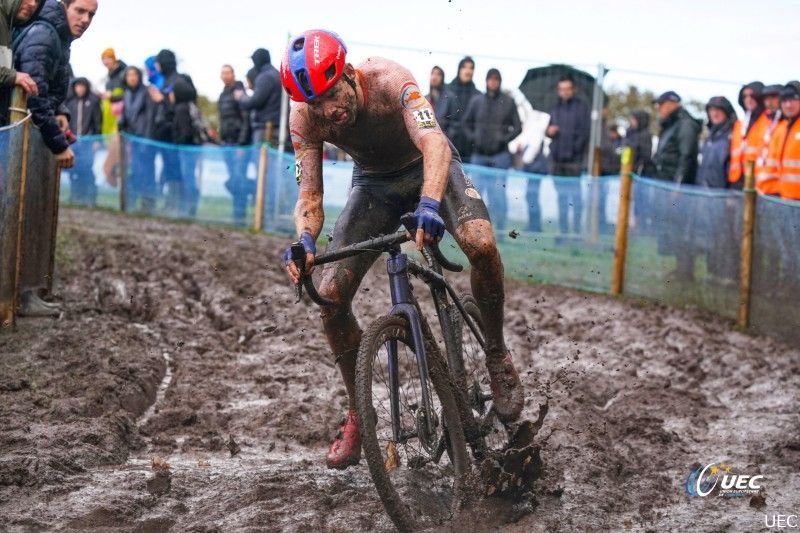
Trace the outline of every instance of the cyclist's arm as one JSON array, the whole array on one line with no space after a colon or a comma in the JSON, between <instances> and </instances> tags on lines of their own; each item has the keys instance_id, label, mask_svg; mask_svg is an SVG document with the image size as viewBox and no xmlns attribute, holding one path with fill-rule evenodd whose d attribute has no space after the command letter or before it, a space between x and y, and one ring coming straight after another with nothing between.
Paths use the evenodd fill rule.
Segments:
<instances>
[{"instance_id":1,"label":"cyclist's arm","mask_svg":"<svg viewBox=\"0 0 800 533\"><path fill-rule=\"evenodd\" d=\"M422 154L423 158L423 184L420 196L426 196L438 201L442 200L447 184L449 167L452 155L448 140L442 131L436 119L432 106L422 94L410 72L405 71L405 81L398 86L401 108L406 128L412 141Z\"/></svg>"},{"instance_id":2,"label":"cyclist's arm","mask_svg":"<svg viewBox=\"0 0 800 533\"><path fill-rule=\"evenodd\" d=\"M321 232L324 220L323 198L322 160L323 145L321 141L313 140L307 133L303 119L293 111L290 123L292 140L295 151L295 175L299 188L299 193L294 212L294 219L298 237L307 231L316 239Z\"/></svg>"}]
</instances>

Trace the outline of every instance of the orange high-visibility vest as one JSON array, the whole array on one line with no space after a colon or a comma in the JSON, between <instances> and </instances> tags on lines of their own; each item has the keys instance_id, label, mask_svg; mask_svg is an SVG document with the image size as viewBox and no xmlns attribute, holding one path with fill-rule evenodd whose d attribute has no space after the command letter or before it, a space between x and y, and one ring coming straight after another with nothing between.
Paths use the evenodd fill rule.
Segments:
<instances>
[{"instance_id":1,"label":"orange high-visibility vest","mask_svg":"<svg viewBox=\"0 0 800 533\"><path fill-rule=\"evenodd\" d=\"M771 141L781 121L781 112L777 110L774 116L764 133L762 147L755 165L755 174L756 188L759 193L764 194L775 195L779 194L779 182L776 162L773 160L771 165L768 164L769 158L769 152Z\"/></svg>"},{"instance_id":2,"label":"orange high-visibility vest","mask_svg":"<svg viewBox=\"0 0 800 533\"><path fill-rule=\"evenodd\" d=\"M750 128L746 135L744 133L744 125L741 120L737 120L732 131L730 163L728 181L731 183L736 183L742 178L745 166L745 162L749 161L756 162L763 148L763 141L764 135L769 126L771 121L766 117L766 113L762 113Z\"/></svg>"},{"instance_id":3,"label":"orange high-visibility vest","mask_svg":"<svg viewBox=\"0 0 800 533\"><path fill-rule=\"evenodd\" d=\"M778 163L779 183L779 191L782 198L793 200L800 200L800 119L796 119L790 130L788 126L788 120L782 120L780 125L776 131L770 146L770 152Z\"/></svg>"}]
</instances>

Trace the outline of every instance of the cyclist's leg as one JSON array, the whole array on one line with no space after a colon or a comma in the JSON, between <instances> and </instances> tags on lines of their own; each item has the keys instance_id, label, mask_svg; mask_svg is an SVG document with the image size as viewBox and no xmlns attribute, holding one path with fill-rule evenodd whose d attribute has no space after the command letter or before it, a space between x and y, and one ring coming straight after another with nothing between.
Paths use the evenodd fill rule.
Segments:
<instances>
[{"instance_id":1,"label":"cyclist's leg","mask_svg":"<svg viewBox=\"0 0 800 533\"><path fill-rule=\"evenodd\" d=\"M503 325L504 313L504 288L503 284L504 270L487 209L471 182L465 177L460 161L454 159L451 164L448 184L443 201L442 215L448 230L454 237L471 264L471 289L483 317L498 317L484 322L486 342L487 367L497 387L504 386L496 392L495 405L498 413L504 420L512 420L518 417L522 407L524 396L517 372L514 368L504 341Z\"/></svg>"},{"instance_id":2,"label":"cyclist's leg","mask_svg":"<svg viewBox=\"0 0 800 533\"><path fill-rule=\"evenodd\" d=\"M377 258L378 254L360 254L325 266L319 291L321 295L335 302L332 306L322 307L320 312L325 333L333 354L340 369L348 393L350 409L355 410L355 368L356 356L361 338L361 330L352 309L351 303L364 275ZM352 189L347 202L334 227L332 239L325 251L333 251L344 246L394 231L398 225L399 216L393 196L384 189L356 185Z\"/></svg>"}]
</instances>

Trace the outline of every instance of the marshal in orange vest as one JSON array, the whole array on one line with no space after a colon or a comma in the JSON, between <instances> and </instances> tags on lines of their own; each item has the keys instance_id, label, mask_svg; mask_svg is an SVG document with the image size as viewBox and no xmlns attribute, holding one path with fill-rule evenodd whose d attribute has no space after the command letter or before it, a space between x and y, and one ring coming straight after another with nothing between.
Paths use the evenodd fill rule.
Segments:
<instances>
[{"instance_id":1,"label":"marshal in orange vest","mask_svg":"<svg viewBox=\"0 0 800 533\"><path fill-rule=\"evenodd\" d=\"M783 199L800 200L800 119L796 119L790 128L788 119L782 119L775 130L770 143L766 165L770 172L774 172L778 177L778 191Z\"/></svg>"},{"instance_id":2,"label":"marshal in orange vest","mask_svg":"<svg viewBox=\"0 0 800 533\"><path fill-rule=\"evenodd\" d=\"M742 178L746 162L750 161L755 163L762 152L765 134L769 128L771 120L762 112L745 136L743 120L737 120L732 131L730 165L728 179L729 183L738 183Z\"/></svg>"}]
</instances>

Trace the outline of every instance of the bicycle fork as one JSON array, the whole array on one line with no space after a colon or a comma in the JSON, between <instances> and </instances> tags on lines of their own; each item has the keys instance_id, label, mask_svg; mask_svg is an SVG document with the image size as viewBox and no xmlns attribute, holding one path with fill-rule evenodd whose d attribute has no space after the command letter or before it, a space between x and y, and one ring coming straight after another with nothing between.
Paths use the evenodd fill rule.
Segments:
<instances>
[{"instance_id":1,"label":"bicycle fork","mask_svg":"<svg viewBox=\"0 0 800 533\"><path fill-rule=\"evenodd\" d=\"M390 281L390 287L393 306L389 314L393 316L402 316L407 319L410 327L413 344L412 348L415 354L420 378L422 408L425 416L426 428L429 436L435 434L435 418L432 408L429 386L429 372L424 344L424 336L421 321L414 302L408 275L408 265L407 256L401 253L399 249L392 249L387 264L387 269ZM393 437L395 442L402 442L409 436L402 433L400 414L398 352L396 339L387 343L388 361L387 363L390 383L390 397Z\"/></svg>"}]
</instances>

